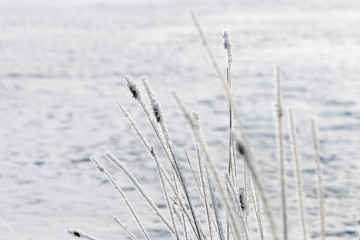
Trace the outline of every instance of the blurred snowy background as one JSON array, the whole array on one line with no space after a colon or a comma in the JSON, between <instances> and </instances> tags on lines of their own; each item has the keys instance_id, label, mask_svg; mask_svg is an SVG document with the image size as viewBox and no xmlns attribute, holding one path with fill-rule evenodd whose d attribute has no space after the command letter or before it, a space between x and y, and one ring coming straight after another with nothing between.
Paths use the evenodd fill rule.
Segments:
<instances>
[{"instance_id":1,"label":"blurred snowy background","mask_svg":"<svg viewBox=\"0 0 360 240\"><path fill-rule=\"evenodd\" d=\"M278 64L283 71L284 105L293 108L297 126L305 187L308 223L313 237L318 236L315 166L312 156L309 118L315 115L318 122L325 184L327 227L329 239L354 239L353 214L358 214L356 221L360 222L360 165L359 160L360 138L360 2L353 0L346 1L324 0L309 1L257 0L200 1L88 0L43 1L37 0L0 0L0 215L24 240L73 239L63 231L67 228L79 228L103 239L125 239L121 230L111 218L117 216L131 225L133 221L123 203L88 159L93 154L100 156L108 149L126 162L157 202L162 201L154 165L142 146L117 109L114 100L119 100L133 114L148 137L156 142L142 112L125 87L123 76L128 73L136 78L146 74L162 105L175 144L180 153L185 148L191 150L192 141L188 130L184 130L184 121L171 98L169 89L175 89L185 102L199 112L204 131L219 166L225 167L227 136L227 106L221 86L215 76L187 10L191 7L197 12L215 54L224 70L226 62L221 36L223 29L229 30L233 46L233 89L240 106L242 115L272 196L272 204L276 209L280 207L273 113L273 67ZM139 197L125 177L109 166L139 210L155 239L166 239L170 236L161 231L162 226ZM9 240L17 238L0 222L0 239ZM291 234L297 237L298 219L291 214ZM290 149L287 149L289 177L293 175ZM291 210L295 213L294 194L290 194ZM289 191L293 190L295 182L289 181Z\"/></svg>"}]
</instances>

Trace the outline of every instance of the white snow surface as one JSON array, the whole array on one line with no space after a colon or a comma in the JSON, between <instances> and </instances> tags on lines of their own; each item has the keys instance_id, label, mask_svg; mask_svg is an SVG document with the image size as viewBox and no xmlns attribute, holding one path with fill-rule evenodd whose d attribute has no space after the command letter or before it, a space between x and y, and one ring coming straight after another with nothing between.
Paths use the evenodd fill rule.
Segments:
<instances>
[{"instance_id":1,"label":"white snow surface","mask_svg":"<svg viewBox=\"0 0 360 240\"><path fill-rule=\"evenodd\" d=\"M313 159L309 119L314 115L318 126L324 177L327 239L354 239L353 215L357 214L356 222L360 223L360 165L359 161L360 137L360 1L320 0L316 1L250 0L149 1L141 0L67 0L63 1L17 0L1 0L0 5L0 216L23 240L73 239L64 229L78 229L103 239L126 239L125 235L112 219L117 216L134 229L136 225L124 203L89 160L91 154L101 158L107 149L124 161L161 209L166 211L154 163L113 102L118 99L133 116L151 144L158 148L156 139L140 107L126 87L124 76L130 74L140 84L139 77L146 74L160 104L175 147L182 159L186 148L194 156L190 131L171 96L170 89L175 90L188 105L199 114L204 133L219 168L225 168L228 139L228 108L221 85L210 64L188 12L189 7L196 11L222 69L226 69L226 54L222 45L222 31L229 30L232 46L233 63L232 68L233 91L239 104L242 117L271 195L271 203L280 218L280 189L276 153L275 126L273 110L274 90L273 70L275 65L279 65L283 73L284 105L293 109L295 115L305 192L306 215L311 236L318 239L320 230L316 194L315 164ZM169 239L169 234L124 175L109 163L104 161L132 202L154 239ZM288 184L291 240L300 237L296 206L290 145L286 139L287 172L290 179ZM0 221L0 240L17 239ZM285 120L285 132L288 137L287 124Z\"/></svg>"}]
</instances>

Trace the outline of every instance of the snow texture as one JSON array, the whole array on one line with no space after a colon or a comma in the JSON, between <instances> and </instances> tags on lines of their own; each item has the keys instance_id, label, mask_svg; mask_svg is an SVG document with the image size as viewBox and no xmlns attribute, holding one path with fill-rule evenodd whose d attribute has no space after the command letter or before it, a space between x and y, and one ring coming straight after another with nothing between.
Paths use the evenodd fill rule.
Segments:
<instances>
[{"instance_id":1,"label":"snow texture","mask_svg":"<svg viewBox=\"0 0 360 240\"><path fill-rule=\"evenodd\" d=\"M225 77L227 62L227 56L222 44L223 29L229 30L232 47L232 88L257 158L278 218L280 218L279 182L276 153L275 128L272 106L274 100L273 65L281 66L283 81L283 108L291 107L294 114L304 187L304 201L308 231L314 239L319 237L319 224L315 169L309 119L314 115L317 121L324 186L327 239L354 239L353 213L358 215L356 221L360 224L360 166L359 162L360 130L360 31L360 5L357 0L342 1L330 0L309 1L259 0L180 1L148 0L66 0L62 1L18 0L2 0L0 4L0 157L0 218L24 240L73 239L64 229L78 229L102 239L126 239L126 234L112 218L117 216L138 238L142 236L128 210L109 184L89 160L92 155L100 156L108 150L128 166L161 211L167 211L154 163L141 142L118 110L114 100L118 100L129 112L156 151L161 149L146 118L124 82L124 76L129 74L138 85L142 75L146 75L161 107L176 152L185 162L184 149L188 149L190 157L195 158L190 131L172 98L169 89L173 89L200 116L204 134L210 147L213 158L220 169L226 169L228 147L228 103L188 13L189 7L196 11ZM126 176L107 162L106 168L120 184L151 237L155 239L168 239L172 237L148 207ZM288 178L289 208L289 235L296 240L299 235L296 193L288 127L284 121L286 169ZM0 222L0 240L16 239L14 234ZM197 188L188 181L190 193ZM184 169L185 178L192 173ZM194 199L194 206L202 202Z\"/></svg>"}]
</instances>

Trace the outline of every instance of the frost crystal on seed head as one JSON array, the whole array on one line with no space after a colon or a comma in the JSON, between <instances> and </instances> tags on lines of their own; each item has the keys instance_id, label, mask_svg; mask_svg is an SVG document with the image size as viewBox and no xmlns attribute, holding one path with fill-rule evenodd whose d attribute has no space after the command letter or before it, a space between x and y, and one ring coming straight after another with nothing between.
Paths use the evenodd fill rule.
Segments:
<instances>
[{"instance_id":1,"label":"frost crystal on seed head","mask_svg":"<svg viewBox=\"0 0 360 240\"><path fill-rule=\"evenodd\" d=\"M224 42L223 40L223 45L226 50L228 50L231 46L231 44L229 40L229 35L227 31L224 31L223 34Z\"/></svg>"},{"instance_id":2,"label":"frost crystal on seed head","mask_svg":"<svg viewBox=\"0 0 360 240\"><path fill-rule=\"evenodd\" d=\"M240 193L239 199L242 211L245 211L247 207L245 195L245 193L246 192L242 191Z\"/></svg>"},{"instance_id":3,"label":"frost crystal on seed head","mask_svg":"<svg viewBox=\"0 0 360 240\"><path fill-rule=\"evenodd\" d=\"M200 118L198 113L194 111L192 111L192 115L196 123L196 127L198 127L199 129L200 125Z\"/></svg>"},{"instance_id":4,"label":"frost crystal on seed head","mask_svg":"<svg viewBox=\"0 0 360 240\"><path fill-rule=\"evenodd\" d=\"M229 66L231 65L232 61L232 57L231 48L232 44L230 42L229 37L229 33L225 30L223 33L223 40L224 38L223 45L224 47L227 52L228 62Z\"/></svg>"},{"instance_id":5,"label":"frost crystal on seed head","mask_svg":"<svg viewBox=\"0 0 360 240\"><path fill-rule=\"evenodd\" d=\"M133 96L136 100L137 98L138 100L139 92L134 81L133 81L129 75L127 75L126 74L125 79L127 83L127 85L129 89L133 95Z\"/></svg>"},{"instance_id":6,"label":"frost crystal on seed head","mask_svg":"<svg viewBox=\"0 0 360 240\"><path fill-rule=\"evenodd\" d=\"M159 104L155 99L152 99L152 106L153 110L156 120L156 121L160 123L162 120L162 115Z\"/></svg>"},{"instance_id":7,"label":"frost crystal on seed head","mask_svg":"<svg viewBox=\"0 0 360 240\"><path fill-rule=\"evenodd\" d=\"M243 156L245 155L246 147L244 143L239 141L237 141L236 146L239 153Z\"/></svg>"}]
</instances>

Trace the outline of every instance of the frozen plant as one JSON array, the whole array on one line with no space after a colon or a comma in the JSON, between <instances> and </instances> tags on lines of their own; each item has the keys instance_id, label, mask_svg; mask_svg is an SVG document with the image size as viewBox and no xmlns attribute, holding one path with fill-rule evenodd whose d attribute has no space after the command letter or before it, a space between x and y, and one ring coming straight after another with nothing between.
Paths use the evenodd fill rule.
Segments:
<instances>
[{"instance_id":1,"label":"frozen plant","mask_svg":"<svg viewBox=\"0 0 360 240\"><path fill-rule=\"evenodd\" d=\"M163 225L163 230L168 232L174 239L219 240L235 240L266 239L265 228L266 224L269 228L273 240L288 239L287 218L289 211L286 206L287 197L286 192L286 171L284 161L284 141L282 125L284 114L281 93L280 74L278 68L275 75L276 83L276 110L278 146L280 173L280 187L282 206L282 237L280 237L274 210L271 206L268 192L248 136L242 122L238 106L231 91L231 68L232 60L231 45L228 31L223 32L223 43L227 56L227 65L226 74L223 74L210 48L204 33L194 12L191 12L192 18L207 52L224 89L229 105L229 149L228 154L225 158L228 163L227 169L221 170L216 167L215 160L211 154L201 127L199 116L186 106L177 94L173 93L175 101L188 124L193 136L194 147L196 155L195 159L191 159L185 149L185 155L179 155L176 151L166 124L166 120L160 104L151 88L146 76L142 76L141 81L145 91L139 90L134 80L129 75L125 76L126 83L132 96L139 104L145 113L163 153L159 154L149 142L139 127L124 107L117 102L118 107L142 143L154 162L162 189L164 200L167 206L166 210L160 209L147 193L145 189L123 162L110 152L105 153L105 157L124 173L143 197L144 201ZM127 226L118 217L113 218L130 239L157 239L149 235L146 227L119 184L106 169L99 159L94 156L89 158L112 185L126 205L137 224L137 228ZM301 173L292 113L290 110L289 115L291 139L295 162L297 189L299 204L299 213L301 217L303 238L307 239L306 225L302 191ZM323 240L326 236L325 223L324 193L322 184L319 148L314 121L311 121L318 181L321 227L320 235ZM77 230L66 230L73 236L91 240L96 238ZM255 221L257 231L252 230L251 218ZM239 168L243 168L243 177L237 173ZM186 178L185 169L192 173L190 177ZM190 188L194 185L198 191L190 192ZM185 157L187 161L182 163L178 160ZM194 204L195 200L200 200L201 204ZM263 212L267 215L267 221L264 220Z\"/></svg>"}]
</instances>

